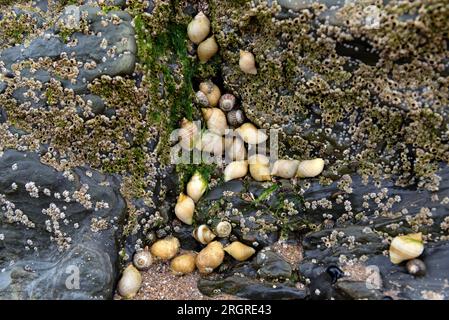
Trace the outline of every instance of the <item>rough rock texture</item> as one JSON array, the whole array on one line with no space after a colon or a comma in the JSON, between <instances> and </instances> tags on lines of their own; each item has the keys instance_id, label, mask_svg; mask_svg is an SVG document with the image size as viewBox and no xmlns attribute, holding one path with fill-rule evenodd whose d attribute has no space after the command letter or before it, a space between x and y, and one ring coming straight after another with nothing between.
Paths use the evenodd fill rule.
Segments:
<instances>
[{"instance_id":1,"label":"rough rock texture","mask_svg":"<svg viewBox=\"0 0 449 320\"><path fill-rule=\"evenodd\" d=\"M447 248L447 224L449 212L447 201L449 197L449 186L447 182L448 169L444 169L440 173L442 178L439 190L434 192L411 188L405 189L392 186L388 181L383 181L382 187L377 187L372 184L363 184L355 176L350 193L337 189L336 184L326 187L314 187L314 182L304 194L307 209L306 213L311 219L325 216L320 223L324 227L319 231L308 233L303 239L304 259L300 265L300 275L310 279L312 286L320 287L322 294L320 298L334 297L359 299L363 298L378 299L379 294L409 299L428 299L447 296L447 274L441 268L448 256L444 253ZM389 239L403 233L422 232L428 241L422 259L430 270L423 278L416 278L406 273L404 265L394 266L386 255L389 245ZM350 268L357 263L362 263L362 282L352 281L344 278L333 287L324 275L327 267L334 265ZM377 290L368 290L365 282L373 265L380 273L383 285ZM324 198L332 198L331 194L338 194L335 202L340 202L340 206L324 207L317 201ZM350 205L344 206L346 199L350 199ZM369 206L370 201L376 203L375 207ZM332 227L326 229L326 224Z\"/></svg>"},{"instance_id":2,"label":"rough rock texture","mask_svg":"<svg viewBox=\"0 0 449 320\"><path fill-rule=\"evenodd\" d=\"M449 6L445 0L427 2L394 0L381 2L328 0L230 1L213 0L35 1L38 9L17 3L3 10L0 25L0 151L11 149L37 151L42 162L61 170L72 169L78 172L81 165L122 176L120 190L127 204L126 221L123 232L124 242L120 249L121 262L128 262L135 250L171 233L179 238L184 249L200 251L203 246L192 239L191 232L197 224L204 223L213 228L222 219L233 222L233 231L230 239L219 239L225 244L237 239L255 248L258 253L241 264L228 256L215 274L199 281L203 293L212 294L219 290L249 298L380 299L384 297L425 299L447 297L443 268L449 234L447 168L449 160L448 128L449 74L448 38ZM325 170L318 178L255 183L251 178L221 184L222 170L204 163L173 166L169 162L170 134L183 119L198 120L202 117L194 98L199 83L211 78L223 92L234 94L246 117L260 128L276 130L279 134L280 156L300 159L325 158ZM421 231L426 242L425 263L433 265L424 278L409 278L402 265L393 267L386 256L389 243L395 235ZM194 226L184 226L176 219L173 210L176 199L195 170L201 171L210 183L208 192L198 204ZM219 52L206 63L198 63L197 46L187 40L186 26L200 10L209 17ZM273 252L261 253L279 239L301 241L304 260L293 265ZM257 75L243 74L239 67L239 50L246 50L255 54ZM376 265L373 275L383 281L379 288L368 288L369 264ZM339 280L325 269L340 267L347 274ZM72 240L84 234L81 227L72 236ZM109 287L96 295L110 296ZM64 295L67 291L57 289L53 295ZM55 252L56 260L64 254Z\"/></svg>"},{"instance_id":3,"label":"rough rock texture","mask_svg":"<svg viewBox=\"0 0 449 320\"><path fill-rule=\"evenodd\" d=\"M6 93L11 95L20 104L36 108L45 108L53 104L57 90L52 86L52 81L59 80L63 88L71 90L83 98L92 102L95 114L101 113L101 104L98 97L89 96L88 84L103 75L112 76L133 74L137 49L130 15L122 11L111 11L106 14L100 8L86 5L78 6L66 6L53 27L47 30L44 35L34 38L28 44L11 47L0 52L0 59L3 63L3 73L19 72L21 78L15 77L4 81L7 85ZM0 84L5 85L0 79Z\"/></svg>"},{"instance_id":4,"label":"rough rock texture","mask_svg":"<svg viewBox=\"0 0 449 320\"><path fill-rule=\"evenodd\" d=\"M1 210L0 223L0 299L104 299L111 298L119 269L118 256L120 229L115 228L124 220L125 204L119 192L117 179L85 168L77 168L72 171L60 172L39 162L39 157L33 153L7 150L0 157L0 205Z\"/></svg>"},{"instance_id":5,"label":"rough rock texture","mask_svg":"<svg viewBox=\"0 0 449 320\"><path fill-rule=\"evenodd\" d=\"M448 63L447 34L449 9L446 1L436 1L429 5L396 1L372 4L364 1L292 1L279 1L280 7L271 1L221 5L218 0L211 11L214 18L214 27L220 31L216 36L223 62L221 70L225 89L232 92L239 98L248 119L260 127L277 130L280 143L279 150L281 155L301 159L320 156L326 159L326 172L321 181L327 183L350 170L380 179L386 174L402 185L417 183L433 188L441 161L447 163L449 158L447 129L449 93L447 89L448 77L441 74ZM252 52L256 57L257 75L245 75L238 67L239 52L243 49ZM285 9L292 9L298 12L289 12ZM423 89L428 85L429 91Z\"/></svg>"},{"instance_id":6,"label":"rough rock texture","mask_svg":"<svg viewBox=\"0 0 449 320\"><path fill-rule=\"evenodd\" d=\"M252 181L230 181L217 187L200 200L197 207L196 219L197 223L216 224L222 220L229 220L234 227L232 233L242 241L249 245L261 248L272 244L278 240L281 233L285 234L307 228L308 218L299 211L302 206L302 197L298 196L298 191L289 182L279 183L260 183Z\"/></svg>"},{"instance_id":7,"label":"rough rock texture","mask_svg":"<svg viewBox=\"0 0 449 320\"><path fill-rule=\"evenodd\" d=\"M230 276L220 280L208 280L203 278L199 280L198 287L203 294L210 295L215 295L221 293L233 294L238 297L260 300L269 299L277 299L281 300L294 299L304 299L307 295L307 291L297 289L293 287L282 284L278 284L267 282L262 282L246 277L234 276Z\"/></svg>"}]
</instances>

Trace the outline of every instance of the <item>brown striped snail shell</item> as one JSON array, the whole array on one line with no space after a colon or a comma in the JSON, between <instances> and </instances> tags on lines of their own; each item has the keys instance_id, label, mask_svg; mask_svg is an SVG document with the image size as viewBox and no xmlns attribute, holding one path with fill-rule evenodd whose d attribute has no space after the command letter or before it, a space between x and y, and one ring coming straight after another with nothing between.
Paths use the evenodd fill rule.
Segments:
<instances>
[{"instance_id":1,"label":"brown striped snail shell","mask_svg":"<svg viewBox=\"0 0 449 320\"><path fill-rule=\"evenodd\" d=\"M229 124L234 127L238 127L243 124L245 120L245 116L242 110L238 109L239 110L231 110L231 111L227 113L227 119Z\"/></svg>"},{"instance_id":2,"label":"brown striped snail shell","mask_svg":"<svg viewBox=\"0 0 449 320\"><path fill-rule=\"evenodd\" d=\"M209 80L207 81L201 82L199 86L199 90L205 94L209 102L209 107L214 107L218 105L220 97L221 97L221 92L218 86L213 83L213 82Z\"/></svg>"},{"instance_id":3,"label":"brown striped snail shell","mask_svg":"<svg viewBox=\"0 0 449 320\"><path fill-rule=\"evenodd\" d=\"M209 101L205 93L201 91L197 91L195 95L195 99L196 103L203 107L209 107Z\"/></svg>"},{"instance_id":4,"label":"brown striped snail shell","mask_svg":"<svg viewBox=\"0 0 449 320\"><path fill-rule=\"evenodd\" d=\"M426 273L426 266L424 262L422 260L418 259L411 259L413 260L409 260L406 265L406 268L409 274L416 276L424 276Z\"/></svg>"},{"instance_id":5,"label":"brown striped snail shell","mask_svg":"<svg viewBox=\"0 0 449 320\"><path fill-rule=\"evenodd\" d=\"M199 242L203 244L207 244L211 242L216 236L209 228L208 226L203 224L194 229L193 233L192 234L195 239Z\"/></svg>"},{"instance_id":6,"label":"brown striped snail shell","mask_svg":"<svg viewBox=\"0 0 449 320\"><path fill-rule=\"evenodd\" d=\"M236 102L236 100L235 96L229 93L226 93L220 97L219 103L220 109L226 112L227 112L231 111L234 107Z\"/></svg>"}]
</instances>

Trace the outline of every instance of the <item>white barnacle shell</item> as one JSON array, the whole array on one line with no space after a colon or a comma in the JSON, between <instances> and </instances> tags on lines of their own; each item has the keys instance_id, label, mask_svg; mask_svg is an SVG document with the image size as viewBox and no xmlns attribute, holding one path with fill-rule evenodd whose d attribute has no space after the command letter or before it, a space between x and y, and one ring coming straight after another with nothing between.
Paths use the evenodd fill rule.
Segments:
<instances>
[{"instance_id":1,"label":"white barnacle shell","mask_svg":"<svg viewBox=\"0 0 449 320\"><path fill-rule=\"evenodd\" d=\"M280 159L282 160L277 160L274 164L272 169L271 172L272 175L287 179L293 178L296 175L299 162L298 160L288 160Z\"/></svg>"},{"instance_id":2,"label":"white barnacle shell","mask_svg":"<svg viewBox=\"0 0 449 320\"><path fill-rule=\"evenodd\" d=\"M410 260L419 257L422 253L424 249L424 245L422 241L422 233L415 233L411 234L400 236L395 237L392 241L389 249L390 259L392 263L397 264L401 263L403 261Z\"/></svg>"},{"instance_id":3,"label":"white barnacle shell","mask_svg":"<svg viewBox=\"0 0 449 320\"><path fill-rule=\"evenodd\" d=\"M194 18L188 25L187 30L187 34L189 38L193 43L198 44L204 40L206 38L210 31L210 22L206 15L205 16L203 12L199 12Z\"/></svg>"},{"instance_id":4,"label":"white barnacle shell","mask_svg":"<svg viewBox=\"0 0 449 320\"><path fill-rule=\"evenodd\" d=\"M177 202L175 206L175 214L179 220L180 220L184 223L190 225L193 223L193 217L195 208L195 204L193 199L183 193L181 193L178 198Z\"/></svg>"},{"instance_id":5,"label":"white barnacle shell","mask_svg":"<svg viewBox=\"0 0 449 320\"><path fill-rule=\"evenodd\" d=\"M323 171L324 167L324 160L320 158L315 158L317 159L307 160L301 161L298 166L298 168L296 176L302 178L309 178L318 176Z\"/></svg>"},{"instance_id":6,"label":"white barnacle shell","mask_svg":"<svg viewBox=\"0 0 449 320\"><path fill-rule=\"evenodd\" d=\"M246 160L242 160L240 161L234 161L228 164L225 169L224 172L224 181L229 181L235 179L241 178L247 175L248 169L248 161Z\"/></svg>"},{"instance_id":7,"label":"white barnacle shell","mask_svg":"<svg viewBox=\"0 0 449 320\"><path fill-rule=\"evenodd\" d=\"M194 229L193 233L192 234L195 239L199 242L203 244L207 244L211 242L216 236L209 228L208 226L203 224Z\"/></svg>"}]
</instances>

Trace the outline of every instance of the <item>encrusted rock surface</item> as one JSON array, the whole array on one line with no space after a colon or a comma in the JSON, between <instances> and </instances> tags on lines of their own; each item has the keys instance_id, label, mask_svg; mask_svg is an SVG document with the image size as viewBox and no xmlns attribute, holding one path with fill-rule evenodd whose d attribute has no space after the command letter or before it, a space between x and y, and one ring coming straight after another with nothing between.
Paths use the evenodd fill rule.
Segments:
<instances>
[{"instance_id":1,"label":"encrusted rock surface","mask_svg":"<svg viewBox=\"0 0 449 320\"><path fill-rule=\"evenodd\" d=\"M239 262L228 256L214 274L199 279L198 287L204 295L231 294L242 298L307 299L448 299L447 244L449 237L448 132L449 72L448 38L449 8L447 1L406 1L280 0L276 1L166 0L78 0L22 2L0 1L0 97L0 237L0 298L111 298L118 273L129 262L134 252L170 234L179 238L182 249L200 251L204 246L192 238L192 230L201 223L214 228L222 219L233 223L231 237L217 239L225 245L238 240L258 251L247 261ZM320 176L308 179L276 179L261 184L249 178L223 183L221 166L202 164L170 164L171 131L179 127L182 119L201 120L201 110L194 100L200 81L212 80L225 93L231 93L249 121L279 137L279 156L300 160L322 157L326 167ZM388 248L393 236L422 231L426 249L421 257L429 270L424 277L409 276L403 264L393 266L388 257ZM197 204L193 226L183 225L174 214L176 198L196 170L209 182L207 192ZM211 20L211 30L220 50L206 63L199 63L196 46L187 38L187 25L200 10ZM254 54L258 74L244 74L239 66L240 49ZM76 265L80 270L80 289L68 290L65 282ZM274 249L279 244L295 247L292 260Z\"/></svg>"},{"instance_id":2,"label":"encrusted rock surface","mask_svg":"<svg viewBox=\"0 0 449 320\"><path fill-rule=\"evenodd\" d=\"M117 228L123 222L126 206L119 192L119 181L115 178L84 167L61 172L41 163L35 153L7 150L0 156L0 200L2 216L0 220L0 248L2 253L0 257L0 299L106 299L112 297L116 277L119 271L119 258L118 254L121 228Z\"/></svg>"}]
</instances>

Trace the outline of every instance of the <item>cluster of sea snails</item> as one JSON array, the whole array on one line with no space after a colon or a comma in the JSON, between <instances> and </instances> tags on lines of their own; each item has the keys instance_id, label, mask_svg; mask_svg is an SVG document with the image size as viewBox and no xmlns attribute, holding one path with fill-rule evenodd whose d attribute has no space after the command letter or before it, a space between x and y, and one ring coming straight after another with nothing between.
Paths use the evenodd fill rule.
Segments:
<instances>
[{"instance_id":1,"label":"cluster of sea snails","mask_svg":"<svg viewBox=\"0 0 449 320\"><path fill-rule=\"evenodd\" d=\"M195 102L200 106L208 130L203 133L196 123L183 118L179 132L179 144L182 149L190 151L194 149L221 157L224 152L229 163L224 170L224 182L245 177L249 173L255 181L269 181L274 176L288 179L295 177L303 178L318 176L324 169L324 160L320 158L305 161L281 159L276 161L270 169L270 159L261 153L248 156L248 148L265 142L269 137L253 124L247 121L243 111L236 107L236 97L230 93L221 94L220 88L210 80L199 83ZM238 241L234 241L225 247L215 237L226 238L232 233L232 224L224 220L211 227L203 224L195 228L192 235L197 241L206 246L199 252L188 252L177 255L180 249L179 239L171 236L156 241L153 245L135 253L133 263L126 267L118 284L118 293L125 298L131 298L137 294L142 282L140 272L149 268L155 259L164 261L171 260L170 267L175 274L180 275L191 273L196 269L203 274L208 274L222 264L226 252L238 261L244 261L255 254L255 249ZM195 205L207 190L208 182L200 172L196 171L187 183L185 192L179 194L175 208L175 215L182 222L189 225L194 224ZM210 20L200 11L189 24L187 32L189 39L198 46L197 52L200 63L205 63L217 53L218 49L214 36L207 38L210 32ZM242 72L251 75L258 74L254 55L248 51L240 50L239 66ZM236 135L228 136L230 127L235 129Z\"/></svg>"},{"instance_id":2,"label":"cluster of sea snails","mask_svg":"<svg viewBox=\"0 0 449 320\"><path fill-rule=\"evenodd\" d=\"M189 38L194 44L198 45L197 52L198 57L201 63L205 63L213 57L218 51L218 46L215 39L213 35L211 37L207 38L210 32L210 22L207 16L203 12L199 12L194 18L188 25L187 30L187 34Z\"/></svg>"},{"instance_id":3,"label":"cluster of sea snails","mask_svg":"<svg viewBox=\"0 0 449 320\"><path fill-rule=\"evenodd\" d=\"M412 275L417 276L423 276L426 272L426 267L423 261L417 258L422 254L424 250L424 246L421 233L414 233L400 236L396 236L391 242L389 251L390 257L390 261L394 264L399 264L404 261L407 261L406 266L407 271Z\"/></svg>"},{"instance_id":4,"label":"cluster of sea snails","mask_svg":"<svg viewBox=\"0 0 449 320\"><path fill-rule=\"evenodd\" d=\"M211 273L215 269L222 264L226 252L235 259L239 261L245 261L255 253L255 249L236 240L224 248L221 242L212 240L217 236L205 225L201 225L194 230L193 235L201 243L206 245L199 253L191 251L178 254L180 250L180 243L178 239L172 236L161 239L155 242L150 249L146 248L135 253L133 259L133 263L128 265L124 270L118 284L118 292L123 298L128 299L133 298L138 292L142 283L142 277L139 271L144 271L148 269L155 260L164 261L170 261L170 268L175 275L182 275L194 272L196 268L200 273L205 274ZM228 236L232 229L229 222L222 222L217 225L216 232L218 236Z\"/></svg>"},{"instance_id":5,"label":"cluster of sea snails","mask_svg":"<svg viewBox=\"0 0 449 320\"><path fill-rule=\"evenodd\" d=\"M214 35L208 37L211 30L210 21L206 15L200 11L188 25L187 30L187 34L189 38L194 44L198 45L197 54L200 62L205 63L211 59L218 51L218 46L216 41ZM242 71L248 74L257 74L256 64L254 55L250 52L245 50L240 50L239 66Z\"/></svg>"},{"instance_id":6,"label":"cluster of sea snails","mask_svg":"<svg viewBox=\"0 0 449 320\"><path fill-rule=\"evenodd\" d=\"M196 94L196 103L202 107L202 113L208 130L203 133L196 123L186 119L182 119L179 137L179 145L186 150L196 149L220 157L225 153L225 160L229 162L224 170L224 180L228 181L245 177L249 173L255 181L269 181L274 176L287 179L294 178L309 178L318 176L324 170L324 159L318 158L304 161L285 159L276 160L270 168L270 159L264 154L254 154L248 157L248 150L245 144L250 148L266 142L268 137L263 130L259 130L255 125L247 121L242 110L236 108L236 98L232 93L221 94L220 88L210 80L200 83L199 90ZM235 135L230 131L230 127L235 128ZM192 202L190 206L194 208Z\"/></svg>"}]
</instances>

